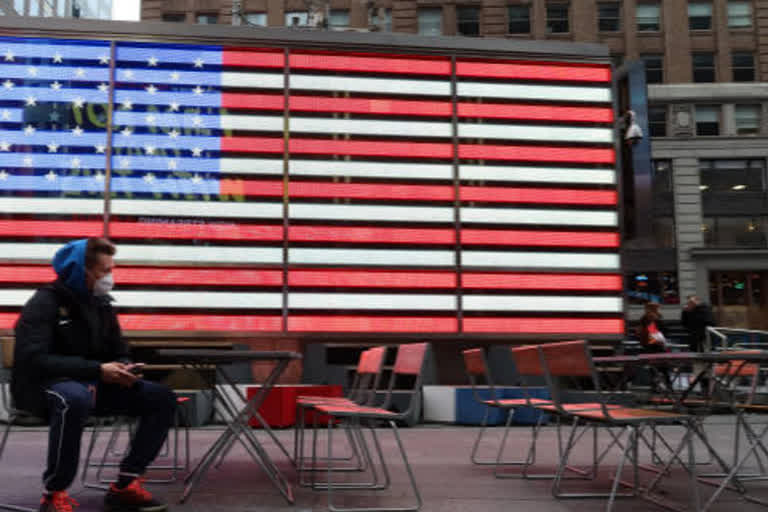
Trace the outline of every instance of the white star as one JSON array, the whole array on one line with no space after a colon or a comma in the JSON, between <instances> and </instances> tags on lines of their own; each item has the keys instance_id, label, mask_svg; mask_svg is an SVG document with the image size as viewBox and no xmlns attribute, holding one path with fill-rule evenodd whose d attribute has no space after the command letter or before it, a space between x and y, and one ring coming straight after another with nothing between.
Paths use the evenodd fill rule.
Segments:
<instances>
[{"instance_id":1,"label":"white star","mask_svg":"<svg viewBox=\"0 0 768 512\"><path fill-rule=\"evenodd\" d=\"M10 80L5 80L7 81L3 82L3 86L7 89L11 89L16 85Z\"/></svg>"},{"instance_id":2,"label":"white star","mask_svg":"<svg viewBox=\"0 0 768 512\"><path fill-rule=\"evenodd\" d=\"M170 74L170 79L173 81L178 81L180 78L180 74L177 72L175 71Z\"/></svg>"},{"instance_id":3,"label":"white star","mask_svg":"<svg viewBox=\"0 0 768 512\"><path fill-rule=\"evenodd\" d=\"M151 95L153 95L157 92L157 88L153 85L151 84L147 87L146 88L147 92Z\"/></svg>"},{"instance_id":4,"label":"white star","mask_svg":"<svg viewBox=\"0 0 768 512\"><path fill-rule=\"evenodd\" d=\"M152 155L154 154L156 149L154 146L148 145L144 147L145 153L148 155Z\"/></svg>"},{"instance_id":5,"label":"white star","mask_svg":"<svg viewBox=\"0 0 768 512\"><path fill-rule=\"evenodd\" d=\"M130 127L125 127L120 133L124 136L128 137L132 135L133 131Z\"/></svg>"},{"instance_id":6,"label":"white star","mask_svg":"<svg viewBox=\"0 0 768 512\"><path fill-rule=\"evenodd\" d=\"M84 107L85 99L81 97L77 97L72 100L73 106L76 108L80 108Z\"/></svg>"},{"instance_id":7,"label":"white star","mask_svg":"<svg viewBox=\"0 0 768 512\"><path fill-rule=\"evenodd\" d=\"M37 97L36 99L35 97L30 95L25 99L26 103L26 106L36 106Z\"/></svg>"},{"instance_id":8,"label":"white star","mask_svg":"<svg viewBox=\"0 0 768 512\"><path fill-rule=\"evenodd\" d=\"M158 62L158 60L156 57L152 56L150 56L148 60L148 66L152 67L156 67Z\"/></svg>"},{"instance_id":9,"label":"white star","mask_svg":"<svg viewBox=\"0 0 768 512\"><path fill-rule=\"evenodd\" d=\"M174 127L168 134L171 138L176 139L180 134Z\"/></svg>"},{"instance_id":10,"label":"white star","mask_svg":"<svg viewBox=\"0 0 768 512\"><path fill-rule=\"evenodd\" d=\"M2 181L6 181L8 178L8 173L4 169L0 171L0 180Z\"/></svg>"},{"instance_id":11,"label":"white star","mask_svg":"<svg viewBox=\"0 0 768 512\"><path fill-rule=\"evenodd\" d=\"M58 52L57 51L55 55L54 53L53 60L52 58L53 63L61 63L63 62L63 58L61 54Z\"/></svg>"},{"instance_id":12,"label":"white star","mask_svg":"<svg viewBox=\"0 0 768 512\"><path fill-rule=\"evenodd\" d=\"M143 179L145 182L150 184L154 182L155 180L155 176L151 173L147 173L143 178Z\"/></svg>"},{"instance_id":13,"label":"white star","mask_svg":"<svg viewBox=\"0 0 768 512\"><path fill-rule=\"evenodd\" d=\"M49 181L54 181L56 180L58 176L52 171L49 172L49 173L45 175L45 179Z\"/></svg>"},{"instance_id":14,"label":"white star","mask_svg":"<svg viewBox=\"0 0 768 512\"><path fill-rule=\"evenodd\" d=\"M99 64L109 64L110 58L108 55L103 55L99 57Z\"/></svg>"},{"instance_id":15,"label":"white star","mask_svg":"<svg viewBox=\"0 0 768 512\"><path fill-rule=\"evenodd\" d=\"M192 153L194 157L200 157L202 154L202 148L196 147L192 149Z\"/></svg>"},{"instance_id":16,"label":"white star","mask_svg":"<svg viewBox=\"0 0 768 512\"><path fill-rule=\"evenodd\" d=\"M75 72L76 77L84 77L85 75L85 70L82 68L77 68Z\"/></svg>"},{"instance_id":17,"label":"white star","mask_svg":"<svg viewBox=\"0 0 768 512\"><path fill-rule=\"evenodd\" d=\"M193 93L196 95L202 95L203 93L203 89L198 85L193 89Z\"/></svg>"},{"instance_id":18,"label":"white star","mask_svg":"<svg viewBox=\"0 0 768 512\"><path fill-rule=\"evenodd\" d=\"M156 117L154 114L150 114L145 117L145 121L150 125L155 125L156 121Z\"/></svg>"},{"instance_id":19,"label":"white star","mask_svg":"<svg viewBox=\"0 0 768 512\"><path fill-rule=\"evenodd\" d=\"M122 109L127 110L131 110L133 107L133 102L130 100L126 100L122 102L121 107Z\"/></svg>"},{"instance_id":20,"label":"white star","mask_svg":"<svg viewBox=\"0 0 768 512\"><path fill-rule=\"evenodd\" d=\"M96 145L95 148L96 153L105 153L106 148L105 145L104 145L98 144L100 145Z\"/></svg>"},{"instance_id":21,"label":"white star","mask_svg":"<svg viewBox=\"0 0 768 512\"><path fill-rule=\"evenodd\" d=\"M33 160L32 158L28 156L23 159L23 164L28 167L33 165Z\"/></svg>"},{"instance_id":22,"label":"white star","mask_svg":"<svg viewBox=\"0 0 768 512\"><path fill-rule=\"evenodd\" d=\"M201 116L195 116L193 119L193 125L198 127L203 125L203 120Z\"/></svg>"},{"instance_id":23,"label":"white star","mask_svg":"<svg viewBox=\"0 0 768 512\"><path fill-rule=\"evenodd\" d=\"M75 168L79 168L81 164L81 160L78 158L73 158L71 161L71 167Z\"/></svg>"},{"instance_id":24,"label":"white star","mask_svg":"<svg viewBox=\"0 0 768 512\"><path fill-rule=\"evenodd\" d=\"M195 174L191 179L192 183L196 184L200 184L203 180L201 176L199 174Z\"/></svg>"},{"instance_id":25,"label":"white star","mask_svg":"<svg viewBox=\"0 0 768 512\"><path fill-rule=\"evenodd\" d=\"M130 165L130 159L126 158L121 158L120 160L120 164L121 168L128 168Z\"/></svg>"},{"instance_id":26,"label":"white star","mask_svg":"<svg viewBox=\"0 0 768 512\"><path fill-rule=\"evenodd\" d=\"M62 84L57 81L54 81L54 82L50 84L50 86L53 90L57 91L61 89L62 85Z\"/></svg>"},{"instance_id":27,"label":"white star","mask_svg":"<svg viewBox=\"0 0 768 512\"><path fill-rule=\"evenodd\" d=\"M84 132L84 131L79 125L72 129L73 136L81 136Z\"/></svg>"},{"instance_id":28,"label":"white star","mask_svg":"<svg viewBox=\"0 0 768 512\"><path fill-rule=\"evenodd\" d=\"M2 120L10 120L11 118L11 112L8 110L3 110L2 113Z\"/></svg>"},{"instance_id":29,"label":"white star","mask_svg":"<svg viewBox=\"0 0 768 512\"><path fill-rule=\"evenodd\" d=\"M54 122L58 122L60 119L60 115L57 111L53 111L48 116L50 121Z\"/></svg>"},{"instance_id":30,"label":"white star","mask_svg":"<svg viewBox=\"0 0 768 512\"><path fill-rule=\"evenodd\" d=\"M56 153L59 147L60 146L53 142L47 145L49 154L50 153Z\"/></svg>"},{"instance_id":31,"label":"white star","mask_svg":"<svg viewBox=\"0 0 768 512\"><path fill-rule=\"evenodd\" d=\"M167 162L168 169L172 170L176 170L178 165L178 162L174 159L172 159Z\"/></svg>"},{"instance_id":32,"label":"white star","mask_svg":"<svg viewBox=\"0 0 768 512\"><path fill-rule=\"evenodd\" d=\"M202 68L204 63L203 59L201 58L196 58L194 62L194 67L197 68Z\"/></svg>"},{"instance_id":33,"label":"white star","mask_svg":"<svg viewBox=\"0 0 768 512\"><path fill-rule=\"evenodd\" d=\"M5 54L4 59L6 62L10 62L14 61L14 55L10 49L8 49Z\"/></svg>"},{"instance_id":34,"label":"white star","mask_svg":"<svg viewBox=\"0 0 768 512\"><path fill-rule=\"evenodd\" d=\"M11 145L6 141L0 141L0 151L6 151L4 152L10 151L10 147Z\"/></svg>"},{"instance_id":35,"label":"white star","mask_svg":"<svg viewBox=\"0 0 768 512\"><path fill-rule=\"evenodd\" d=\"M33 135L36 131L35 127L31 125L27 125L24 129L24 131L25 135L30 136L28 135Z\"/></svg>"},{"instance_id":36,"label":"white star","mask_svg":"<svg viewBox=\"0 0 768 512\"><path fill-rule=\"evenodd\" d=\"M134 77L134 73L133 71L129 69L130 70L125 70L123 74L126 79L131 79Z\"/></svg>"},{"instance_id":37,"label":"white star","mask_svg":"<svg viewBox=\"0 0 768 512\"><path fill-rule=\"evenodd\" d=\"M179 103L175 102L171 102L169 106L169 111L179 111L180 106Z\"/></svg>"},{"instance_id":38,"label":"white star","mask_svg":"<svg viewBox=\"0 0 768 512\"><path fill-rule=\"evenodd\" d=\"M97 88L100 92L107 92L109 88L108 84L104 83L102 83L98 85Z\"/></svg>"},{"instance_id":39,"label":"white star","mask_svg":"<svg viewBox=\"0 0 768 512\"><path fill-rule=\"evenodd\" d=\"M99 172L93 176L94 179L99 182L103 182L105 178L104 174L103 174L100 172Z\"/></svg>"},{"instance_id":40,"label":"white star","mask_svg":"<svg viewBox=\"0 0 768 512\"><path fill-rule=\"evenodd\" d=\"M31 66L27 68L27 71L30 76L35 77L38 75L38 69L35 67Z\"/></svg>"}]
</instances>

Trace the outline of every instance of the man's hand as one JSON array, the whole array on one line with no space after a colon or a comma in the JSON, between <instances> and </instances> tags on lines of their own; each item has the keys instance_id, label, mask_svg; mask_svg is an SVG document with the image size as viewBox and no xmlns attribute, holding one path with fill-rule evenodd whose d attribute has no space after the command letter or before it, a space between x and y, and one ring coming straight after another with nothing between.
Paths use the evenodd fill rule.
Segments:
<instances>
[{"instance_id":1,"label":"man's hand","mask_svg":"<svg viewBox=\"0 0 768 512\"><path fill-rule=\"evenodd\" d=\"M130 365L118 362L102 363L101 366L101 380L106 383L110 383L117 384L123 387L130 387L137 381L138 376L133 374L130 370L133 365Z\"/></svg>"}]
</instances>

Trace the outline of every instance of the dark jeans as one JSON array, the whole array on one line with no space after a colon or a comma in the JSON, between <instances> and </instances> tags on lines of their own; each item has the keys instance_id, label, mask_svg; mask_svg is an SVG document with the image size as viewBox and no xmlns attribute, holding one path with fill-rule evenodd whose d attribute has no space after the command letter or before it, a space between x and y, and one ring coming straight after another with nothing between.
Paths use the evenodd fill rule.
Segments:
<instances>
[{"instance_id":1,"label":"dark jeans","mask_svg":"<svg viewBox=\"0 0 768 512\"><path fill-rule=\"evenodd\" d=\"M121 415L138 417L140 421L128 454L120 464L120 470L126 473L141 474L157 455L164 443L169 429L173 424L177 397L170 389L163 385L139 379L130 389L113 384L67 380L50 384L45 391L49 409L50 421L47 468L42 478L47 491L57 491L66 489L76 477L80 453L81 438L86 419L90 416Z\"/></svg>"}]
</instances>

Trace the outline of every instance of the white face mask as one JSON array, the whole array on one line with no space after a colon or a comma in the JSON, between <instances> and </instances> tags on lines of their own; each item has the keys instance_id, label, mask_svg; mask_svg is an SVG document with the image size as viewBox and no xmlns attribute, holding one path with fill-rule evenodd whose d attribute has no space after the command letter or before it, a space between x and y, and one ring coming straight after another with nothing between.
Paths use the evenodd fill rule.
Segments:
<instances>
[{"instance_id":1,"label":"white face mask","mask_svg":"<svg viewBox=\"0 0 768 512\"><path fill-rule=\"evenodd\" d=\"M114 282L113 278L112 273L108 273L94 282L93 294L97 296L103 296L108 294L112 290L114 286Z\"/></svg>"}]
</instances>

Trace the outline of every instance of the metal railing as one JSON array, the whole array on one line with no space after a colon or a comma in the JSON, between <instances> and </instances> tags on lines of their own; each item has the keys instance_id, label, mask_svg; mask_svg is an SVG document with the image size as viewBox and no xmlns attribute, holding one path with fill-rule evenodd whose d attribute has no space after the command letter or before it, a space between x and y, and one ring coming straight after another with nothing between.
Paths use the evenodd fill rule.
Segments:
<instances>
[{"instance_id":1,"label":"metal railing","mask_svg":"<svg viewBox=\"0 0 768 512\"><path fill-rule=\"evenodd\" d=\"M718 327L708 326L706 329L705 350L723 350L739 348L768 349L768 331L755 330L738 328Z\"/></svg>"}]
</instances>

